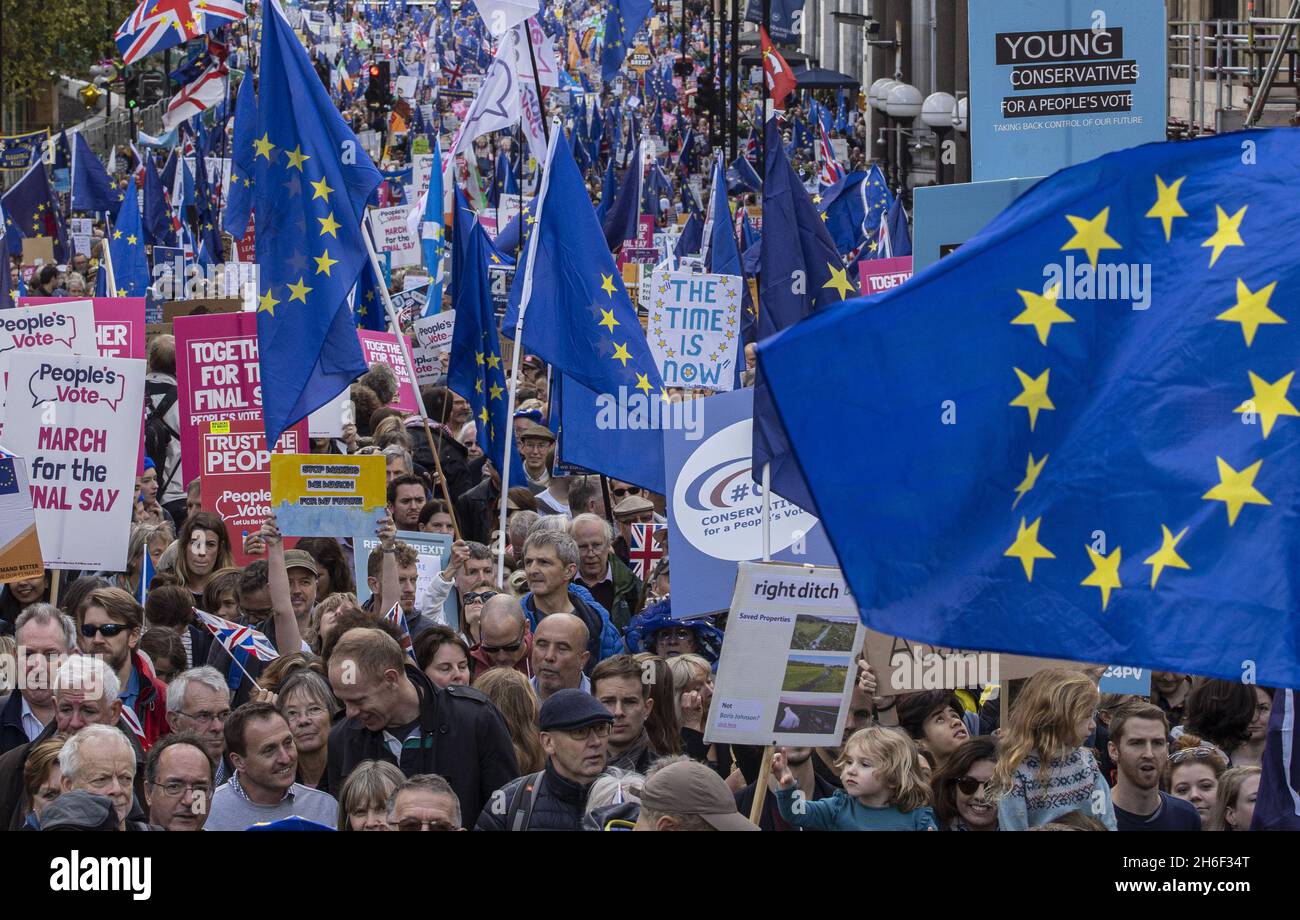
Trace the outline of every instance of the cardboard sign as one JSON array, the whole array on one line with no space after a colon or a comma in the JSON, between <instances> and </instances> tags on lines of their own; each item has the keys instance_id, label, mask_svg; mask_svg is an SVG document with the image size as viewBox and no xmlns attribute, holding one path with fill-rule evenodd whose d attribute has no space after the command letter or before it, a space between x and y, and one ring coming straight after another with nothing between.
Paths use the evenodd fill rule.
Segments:
<instances>
[{"instance_id":1,"label":"cardboard sign","mask_svg":"<svg viewBox=\"0 0 1300 920\"><path fill-rule=\"evenodd\" d=\"M1029 677L1041 670L1052 668L1081 670L1092 666L1078 662L938 646L887 635L867 628L863 652L876 677L882 696L924 690L973 688Z\"/></svg>"},{"instance_id":2,"label":"cardboard sign","mask_svg":"<svg viewBox=\"0 0 1300 920\"><path fill-rule=\"evenodd\" d=\"M439 355L450 351L454 332L455 310L450 310L416 321L413 328L415 345L413 357L418 385L423 386L433 384L442 374Z\"/></svg>"},{"instance_id":3,"label":"cardboard sign","mask_svg":"<svg viewBox=\"0 0 1300 920\"><path fill-rule=\"evenodd\" d=\"M399 383L398 395L389 405L404 412L418 412L418 395L402 351L403 347L393 333L358 330L358 335L363 355L367 365L382 363L392 368L396 375ZM405 347L410 349L410 338L404 337Z\"/></svg>"},{"instance_id":4,"label":"cardboard sign","mask_svg":"<svg viewBox=\"0 0 1300 920\"><path fill-rule=\"evenodd\" d=\"M816 746L839 745L857 672L856 656L864 638L856 607L838 568L740 562L705 733L706 742Z\"/></svg>"},{"instance_id":5,"label":"cardboard sign","mask_svg":"<svg viewBox=\"0 0 1300 920\"><path fill-rule=\"evenodd\" d=\"M449 558L452 539L451 535L416 532L397 531L397 539L408 544L416 551L418 576L416 593L417 603L424 596L430 581L445 568ZM354 560L358 602L365 603L372 595L368 583L369 556L379 547L379 540L372 535L354 540ZM454 589L443 605L442 616L443 622L459 630L459 614Z\"/></svg>"},{"instance_id":6,"label":"cardboard sign","mask_svg":"<svg viewBox=\"0 0 1300 920\"><path fill-rule=\"evenodd\" d=\"M86 356L23 353L11 357L9 399L5 412L7 439L16 454L28 459L32 501L46 565L53 568L117 571L125 570L127 545L140 443L145 370L143 361Z\"/></svg>"},{"instance_id":7,"label":"cardboard sign","mask_svg":"<svg viewBox=\"0 0 1300 920\"><path fill-rule=\"evenodd\" d=\"M271 510L270 475L270 453L267 448L263 422L259 420L212 421L200 435L201 463L201 499L204 510L213 511L223 520L229 537L236 565L243 566L257 558L243 552L243 537L260 529ZM275 453L299 453L308 449L306 420L302 420L284 432L275 448ZM286 539L286 548L297 542Z\"/></svg>"},{"instance_id":8,"label":"cardboard sign","mask_svg":"<svg viewBox=\"0 0 1300 920\"><path fill-rule=\"evenodd\" d=\"M18 308L0 311L0 388L6 388L12 358L24 353L96 355L95 331L91 301L83 299L40 304L23 305ZM5 392L0 389L1 398Z\"/></svg>"},{"instance_id":9,"label":"cardboard sign","mask_svg":"<svg viewBox=\"0 0 1300 920\"><path fill-rule=\"evenodd\" d=\"M858 263L860 279L860 293L864 296L879 294L898 286L912 277L912 256L904 256L873 260L863 260Z\"/></svg>"},{"instance_id":10,"label":"cardboard sign","mask_svg":"<svg viewBox=\"0 0 1300 920\"><path fill-rule=\"evenodd\" d=\"M706 388L716 391L732 390L735 378L735 366L740 339L739 313L742 278L730 275L657 272L652 276L647 337L652 355L667 387Z\"/></svg>"},{"instance_id":11,"label":"cardboard sign","mask_svg":"<svg viewBox=\"0 0 1300 920\"><path fill-rule=\"evenodd\" d=\"M239 298L194 298L190 299L173 301L163 305L163 322L174 322L180 317L209 315L216 313L237 313L243 310L243 301Z\"/></svg>"},{"instance_id":12,"label":"cardboard sign","mask_svg":"<svg viewBox=\"0 0 1300 920\"><path fill-rule=\"evenodd\" d=\"M300 536L327 536L341 538L373 533L378 519L383 516L386 502L386 464L383 455L354 456L302 454L272 454L270 462L271 478L271 502L281 534Z\"/></svg>"},{"instance_id":13,"label":"cardboard sign","mask_svg":"<svg viewBox=\"0 0 1300 920\"><path fill-rule=\"evenodd\" d=\"M23 237L22 242L22 265L29 265L52 264L54 260L54 242L52 237L38 236L36 237Z\"/></svg>"},{"instance_id":14,"label":"cardboard sign","mask_svg":"<svg viewBox=\"0 0 1300 920\"><path fill-rule=\"evenodd\" d=\"M381 251L391 253L391 267L396 268L420 265L422 260L418 233L413 233L407 223L407 217L410 209L405 205L371 210L371 225L374 233L376 248Z\"/></svg>"},{"instance_id":15,"label":"cardboard sign","mask_svg":"<svg viewBox=\"0 0 1300 920\"><path fill-rule=\"evenodd\" d=\"M1107 667L1101 678L1098 689L1101 693L1128 694L1149 697L1151 692L1152 673L1151 669L1120 666Z\"/></svg>"},{"instance_id":16,"label":"cardboard sign","mask_svg":"<svg viewBox=\"0 0 1300 920\"><path fill-rule=\"evenodd\" d=\"M25 460L0 448L0 584L40 577L44 571L44 564L32 502Z\"/></svg>"}]
</instances>

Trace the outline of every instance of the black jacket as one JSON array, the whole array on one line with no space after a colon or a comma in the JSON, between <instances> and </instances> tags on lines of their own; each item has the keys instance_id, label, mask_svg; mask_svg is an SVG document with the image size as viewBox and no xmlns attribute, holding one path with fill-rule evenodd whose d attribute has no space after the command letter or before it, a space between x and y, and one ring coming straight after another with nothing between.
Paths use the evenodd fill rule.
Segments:
<instances>
[{"instance_id":1,"label":"black jacket","mask_svg":"<svg viewBox=\"0 0 1300 920\"><path fill-rule=\"evenodd\" d=\"M467 448L458 441L449 430L430 425L434 442L439 448L438 458L453 502L474 487L479 481L471 475ZM421 427L411 426L408 430L414 445L412 456L413 460L427 469L431 475L436 475L437 468L428 440ZM434 494L440 496L441 490L437 489Z\"/></svg>"},{"instance_id":2,"label":"black jacket","mask_svg":"<svg viewBox=\"0 0 1300 920\"><path fill-rule=\"evenodd\" d=\"M22 700L20 691L15 690L0 697L0 755L29 742L22 725Z\"/></svg>"},{"instance_id":3,"label":"black jacket","mask_svg":"<svg viewBox=\"0 0 1300 920\"><path fill-rule=\"evenodd\" d=\"M473 826L491 793L519 774L512 742L504 719L485 694L468 687L454 685L439 690L419 668L408 664L405 669L419 696L421 742L418 751L404 750L401 762L394 758L381 732L368 731L357 719L342 720L332 728L328 745L328 791L337 795L351 771L364 760L376 759L399 764L407 776L436 773L448 781L460 800L463 826Z\"/></svg>"},{"instance_id":4,"label":"black jacket","mask_svg":"<svg viewBox=\"0 0 1300 920\"><path fill-rule=\"evenodd\" d=\"M499 497L500 487L490 477L484 480L458 497L455 502L456 519L464 539L490 545L491 533L496 524L489 524L488 518L492 507Z\"/></svg>"},{"instance_id":5,"label":"black jacket","mask_svg":"<svg viewBox=\"0 0 1300 920\"><path fill-rule=\"evenodd\" d=\"M582 831L587 795L591 785L582 785L558 775L549 759L535 788L531 814L522 830L531 831ZM511 808L518 799L521 785L533 781L534 773L515 779L500 789L499 794L493 796L494 805L482 811L474 827L475 831L507 831L513 828L516 817Z\"/></svg>"}]
</instances>

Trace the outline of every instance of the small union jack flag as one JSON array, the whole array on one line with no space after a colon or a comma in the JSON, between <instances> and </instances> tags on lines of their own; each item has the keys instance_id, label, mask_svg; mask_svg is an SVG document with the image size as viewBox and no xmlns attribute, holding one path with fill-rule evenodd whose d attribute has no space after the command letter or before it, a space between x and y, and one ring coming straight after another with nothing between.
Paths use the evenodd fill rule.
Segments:
<instances>
[{"instance_id":1,"label":"small union jack flag","mask_svg":"<svg viewBox=\"0 0 1300 920\"><path fill-rule=\"evenodd\" d=\"M413 662L417 662L413 647L413 641L409 631L406 619L400 607L400 602L394 604L384 615L384 619L398 626L402 634L400 642L403 649Z\"/></svg>"},{"instance_id":2,"label":"small union jack flag","mask_svg":"<svg viewBox=\"0 0 1300 920\"><path fill-rule=\"evenodd\" d=\"M197 618L232 655L235 650L241 650L249 653L259 660L266 662L278 658L279 654L266 635L251 627L235 623L194 608L193 612Z\"/></svg>"},{"instance_id":3,"label":"small union jack flag","mask_svg":"<svg viewBox=\"0 0 1300 920\"><path fill-rule=\"evenodd\" d=\"M629 558L636 576L643 582L648 581L652 575L655 564L665 555L665 551L655 537L657 531L663 529L664 525L655 523L633 523L631 531L631 545L629 551Z\"/></svg>"},{"instance_id":4,"label":"small union jack flag","mask_svg":"<svg viewBox=\"0 0 1300 920\"><path fill-rule=\"evenodd\" d=\"M115 41L123 57L124 64L131 64L146 55L182 44L200 35L228 24L243 20L246 16L243 0L144 0L117 30Z\"/></svg>"}]
</instances>

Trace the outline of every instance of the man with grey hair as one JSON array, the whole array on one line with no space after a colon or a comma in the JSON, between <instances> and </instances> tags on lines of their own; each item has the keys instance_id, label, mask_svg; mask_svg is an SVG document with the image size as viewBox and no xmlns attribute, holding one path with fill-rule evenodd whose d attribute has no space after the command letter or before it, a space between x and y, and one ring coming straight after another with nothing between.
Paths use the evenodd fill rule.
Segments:
<instances>
[{"instance_id":1,"label":"man with grey hair","mask_svg":"<svg viewBox=\"0 0 1300 920\"><path fill-rule=\"evenodd\" d=\"M599 476L592 475L581 477L574 477L570 480L568 493L570 515L576 516L589 513L601 517L605 514L605 506Z\"/></svg>"},{"instance_id":2,"label":"man with grey hair","mask_svg":"<svg viewBox=\"0 0 1300 920\"><path fill-rule=\"evenodd\" d=\"M583 668L587 676L598 662L622 650L622 638L605 608L595 601L585 587L572 583L578 569L579 553L577 545L568 533L543 528L544 517L534 527L524 545L524 567L530 591L523 599L523 607L535 634L540 623L546 616L557 613L569 613L581 620L588 631L587 650L589 654Z\"/></svg>"},{"instance_id":3,"label":"man with grey hair","mask_svg":"<svg viewBox=\"0 0 1300 920\"><path fill-rule=\"evenodd\" d=\"M628 566L613 553L614 528L608 522L591 513L582 513L573 518L568 530L579 548L578 581L588 589L594 599L609 611L612 622L620 629L625 629L633 616L640 611L643 601L642 585Z\"/></svg>"},{"instance_id":4,"label":"man with grey hair","mask_svg":"<svg viewBox=\"0 0 1300 920\"><path fill-rule=\"evenodd\" d=\"M16 654L15 661L18 689L0 697L0 755L35 739L54 718L54 700L51 686L53 669L76 648L75 623L52 604L37 603L28 606L18 617L15 624Z\"/></svg>"},{"instance_id":5,"label":"man with grey hair","mask_svg":"<svg viewBox=\"0 0 1300 920\"><path fill-rule=\"evenodd\" d=\"M228 778L230 772L225 756L224 726L231 712L230 695L226 679L215 667L205 665L182 672L168 686L167 713L169 725L176 732L193 731L201 740L207 752L216 764L216 783L220 784Z\"/></svg>"},{"instance_id":6,"label":"man with grey hair","mask_svg":"<svg viewBox=\"0 0 1300 920\"><path fill-rule=\"evenodd\" d=\"M532 526L540 517L537 512L528 510L521 510L510 516L508 523L509 550L511 555L514 568L521 568L523 560L523 547Z\"/></svg>"},{"instance_id":7,"label":"man with grey hair","mask_svg":"<svg viewBox=\"0 0 1300 920\"><path fill-rule=\"evenodd\" d=\"M424 774L411 777L393 791L387 802L387 819L390 830L398 831L464 831L459 799L447 780L436 774Z\"/></svg>"},{"instance_id":8,"label":"man with grey hair","mask_svg":"<svg viewBox=\"0 0 1300 920\"><path fill-rule=\"evenodd\" d=\"M61 787L63 792L82 791L107 797L111 800L118 819L118 830L149 830L147 823L129 820L135 800L134 785L138 769L135 751L120 731L105 725L90 725L69 738L64 744L58 758L61 774Z\"/></svg>"},{"instance_id":9,"label":"man with grey hair","mask_svg":"<svg viewBox=\"0 0 1300 920\"><path fill-rule=\"evenodd\" d=\"M444 603L455 587L458 599L463 599L464 595L483 583L495 583L494 567L495 563L491 549L484 544L474 541L457 540L452 544L450 558L445 569L430 579L422 594L417 597L416 608L422 615L440 623L444 621L442 613Z\"/></svg>"},{"instance_id":10,"label":"man with grey hair","mask_svg":"<svg viewBox=\"0 0 1300 920\"><path fill-rule=\"evenodd\" d=\"M411 452L396 444L391 444L383 449L382 454L385 458L386 466L386 484L401 476L415 474Z\"/></svg>"}]
</instances>

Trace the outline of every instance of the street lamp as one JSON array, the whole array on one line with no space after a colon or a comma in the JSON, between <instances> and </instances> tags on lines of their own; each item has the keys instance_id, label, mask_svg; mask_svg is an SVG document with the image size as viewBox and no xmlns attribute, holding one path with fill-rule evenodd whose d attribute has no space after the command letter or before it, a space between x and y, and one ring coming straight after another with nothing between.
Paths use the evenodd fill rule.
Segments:
<instances>
[{"instance_id":1,"label":"street lamp","mask_svg":"<svg viewBox=\"0 0 1300 920\"><path fill-rule=\"evenodd\" d=\"M923 105L923 97L916 87L909 84L895 81L883 88L884 98L882 109L896 124L893 128L885 129L895 131L895 184L901 193L906 187L909 170L908 165L904 158L904 137L915 136L908 128L916 117L921 113Z\"/></svg>"},{"instance_id":2,"label":"street lamp","mask_svg":"<svg viewBox=\"0 0 1300 920\"><path fill-rule=\"evenodd\" d=\"M936 182L941 185L945 181L943 165L945 137L954 129L954 114L956 110L956 101L952 95L945 92L935 92L926 98L922 106L921 119L935 133L935 162Z\"/></svg>"}]
</instances>

